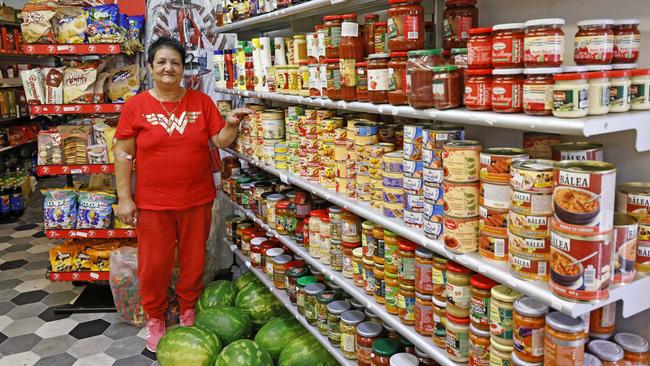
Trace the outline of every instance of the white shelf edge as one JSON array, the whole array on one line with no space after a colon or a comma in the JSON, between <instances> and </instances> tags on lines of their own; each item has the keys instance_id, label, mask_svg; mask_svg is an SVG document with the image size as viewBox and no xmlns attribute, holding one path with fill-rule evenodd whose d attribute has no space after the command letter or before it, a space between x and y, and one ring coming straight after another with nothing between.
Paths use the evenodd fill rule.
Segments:
<instances>
[{"instance_id":1,"label":"white shelf edge","mask_svg":"<svg viewBox=\"0 0 650 366\"><path fill-rule=\"evenodd\" d=\"M293 251L302 257L306 262L320 270L326 277L341 286L347 293L351 295L378 316L386 323L408 339L419 349L425 352L436 361L443 366L461 366L447 358L446 350L439 348L433 344L431 337L426 337L417 333L413 327L404 324L400 321L399 317L388 313L382 305L375 302L373 297L366 294L364 290L354 285L352 280L343 277L342 273L330 269L330 267L322 263L317 259L312 257L304 248L300 246L287 236L280 235L273 229L257 217L250 211L237 204L228 198L234 207L263 228L268 233L279 240Z\"/></svg>"},{"instance_id":2,"label":"white shelf edge","mask_svg":"<svg viewBox=\"0 0 650 366\"><path fill-rule=\"evenodd\" d=\"M638 295L650 287L650 276L639 277L631 284L611 287L608 299L591 303L580 303L565 300L553 294L547 283L540 281L528 281L515 278L510 272L508 263L493 261L482 257L477 253L456 254L448 251L441 240L427 239L422 230L413 229L405 226L401 220L384 217L381 212L370 207L368 202L349 199L340 193L334 192L298 176L273 168L228 149L226 151L286 181L327 200L381 226L390 230L401 236L419 244L447 258L455 261L498 282L508 286L540 301L557 310L574 317L580 316L610 303L622 300L622 314L626 318L645 310L650 309L650 296L646 296L640 299Z\"/></svg>"},{"instance_id":3,"label":"white shelf edge","mask_svg":"<svg viewBox=\"0 0 650 366\"><path fill-rule=\"evenodd\" d=\"M249 258L244 255L233 243L224 238L223 240L235 255L244 263L269 290L285 307L329 352L341 365L348 366L356 366L357 364L356 360L350 360L344 357L340 349L332 346L327 337L321 334L316 327L309 324L303 315L302 315L297 311L297 307L293 305L284 290L277 289L266 275L259 269L252 266Z\"/></svg>"},{"instance_id":4,"label":"white shelf edge","mask_svg":"<svg viewBox=\"0 0 650 366\"><path fill-rule=\"evenodd\" d=\"M7 146L0 148L0 152L3 152L26 145L30 144L37 141L37 139L34 139L27 141L20 144L9 146Z\"/></svg>"}]
</instances>

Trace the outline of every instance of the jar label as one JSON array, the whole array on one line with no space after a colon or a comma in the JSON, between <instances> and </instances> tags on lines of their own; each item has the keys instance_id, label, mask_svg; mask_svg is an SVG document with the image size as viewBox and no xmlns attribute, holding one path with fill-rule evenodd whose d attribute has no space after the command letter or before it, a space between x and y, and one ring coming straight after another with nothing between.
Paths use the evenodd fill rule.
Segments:
<instances>
[{"instance_id":1,"label":"jar label","mask_svg":"<svg viewBox=\"0 0 650 366\"><path fill-rule=\"evenodd\" d=\"M523 87L523 106L525 110L541 111L553 109L553 84L539 85L529 85L525 84Z\"/></svg>"},{"instance_id":2,"label":"jar label","mask_svg":"<svg viewBox=\"0 0 650 366\"><path fill-rule=\"evenodd\" d=\"M354 22L352 22L344 21L341 26L341 37L358 37L359 35L358 28L358 23Z\"/></svg>"},{"instance_id":3,"label":"jar label","mask_svg":"<svg viewBox=\"0 0 650 366\"><path fill-rule=\"evenodd\" d=\"M364 251L364 256L370 258L374 256L375 254L376 240L372 234L373 233L363 233L362 236L362 244Z\"/></svg>"},{"instance_id":4,"label":"jar label","mask_svg":"<svg viewBox=\"0 0 650 366\"><path fill-rule=\"evenodd\" d=\"M433 333L436 337L440 337L444 338L446 335L446 331L445 318L442 318L434 312L433 316L434 328Z\"/></svg>"},{"instance_id":5,"label":"jar label","mask_svg":"<svg viewBox=\"0 0 650 366\"><path fill-rule=\"evenodd\" d=\"M415 313L414 317L415 321L415 328L419 333L428 335L432 333L434 328L433 319L433 315L432 306L430 302L427 304L417 301L415 308Z\"/></svg>"},{"instance_id":6,"label":"jar label","mask_svg":"<svg viewBox=\"0 0 650 366\"><path fill-rule=\"evenodd\" d=\"M415 300L415 296L405 296L400 292L397 297L397 305L399 309L399 315L401 319L408 321L414 321Z\"/></svg>"},{"instance_id":7,"label":"jar label","mask_svg":"<svg viewBox=\"0 0 650 366\"><path fill-rule=\"evenodd\" d=\"M537 329L523 326L517 326L513 334L513 348L522 353L537 357L543 356L544 352L544 329L542 324L542 327Z\"/></svg>"},{"instance_id":8,"label":"jar label","mask_svg":"<svg viewBox=\"0 0 650 366\"><path fill-rule=\"evenodd\" d=\"M448 16L443 21L443 39L449 42L461 42L465 43L469 38L469 31L472 27L472 16Z\"/></svg>"},{"instance_id":9,"label":"jar label","mask_svg":"<svg viewBox=\"0 0 650 366\"><path fill-rule=\"evenodd\" d=\"M420 22L420 17L417 15L403 15L404 30L404 34L408 40L420 38L419 32Z\"/></svg>"},{"instance_id":10,"label":"jar label","mask_svg":"<svg viewBox=\"0 0 650 366\"><path fill-rule=\"evenodd\" d=\"M449 329L449 326L446 331L446 346L447 352L455 358L460 359L467 359L469 356L469 336L468 332L455 332Z\"/></svg>"},{"instance_id":11,"label":"jar label","mask_svg":"<svg viewBox=\"0 0 650 366\"><path fill-rule=\"evenodd\" d=\"M507 41L495 41L492 46L492 61L493 65L506 64L521 64L523 61L523 55L522 50L524 46L523 37L516 37L516 36Z\"/></svg>"},{"instance_id":12,"label":"jar label","mask_svg":"<svg viewBox=\"0 0 650 366\"><path fill-rule=\"evenodd\" d=\"M584 36L576 37L574 43L574 59L576 62L580 61L580 63L587 64L596 62L601 63L609 63L613 56L614 38L610 35L604 34L606 35L588 36Z\"/></svg>"},{"instance_id":13,"label":"jar label","mask_svg":"<svg viewBox=\"0 0 650 366\"><path fill-rule=\"evenodd\" d=\"M357 69L356 81L357 87L357 93L361 94L365 94L368 90L368 86L369 82L368 76L366 74L366 69L361 67ZM369 69L368 72L370 71Z\"/></svg>"},{"instance_id":14,"label":"jar label","mask_svg":"<svg viewBox=\"0 0 650 366\"><path fill-rule=\"evenodd\" d=\"M486 326L489 325L489 311L490 299L489 297L483 298L472 297L470 304L470 320L474 323L484 325Z\"/></svg>"},{"instance_id":15,"label":"jar label","mask_svg":"<svg viewBox=\"0 0 650 366\"><path fill-rule=\"evenodd\" d=\"M586 87L578 90L555 90L553 93L553 111L568 112L586 110L588 107L588 90Z\"/></svg>"},{"instance_id":16,"label":"jar label","mask_svg":"<svg viewBox=\"0 0 650 366\"><path fill-rule=\"evenodd\" d=\"M650 94L648 88L645 86L649 85L645 83L641 83L637 84L632 84L630 88L630 101L632 105L640 106L650 104L650 99L648 94ZM610 99L606 98L608 103Z\"/></svg>"},{"instance_id":17,"label":"jar label","mask_svg":"<svg viewBox=\"0 0 650 366\"><path fill-rule=\"evenodd\" d=\"M639 54L640 44L640 34L626 34L624 35L618 35L614 36L614 41L613 50L615 59L634 60L638 58Z\"/></svg>"},{"instance_id":18,"label":"jar label","mask_svg":"<svg viewBox=\"0 0 650 366\"><path fill-rule=\"evenodd\" d=\"M615 86L613 85L609 88L610 92L610 107L625 107L629 102L630 97L629 92L629 86L621 85L617 85Z\"/></svg>"},{"instance_id":19,"label":"jar label","mask_svg":"<svg viewBox=\"0 0 650 366\"><path fill-rule=\"evenodd\" d=\"M319 67L319 76L318 80L320 81L320 85L323 93L325 93L328 87L329 80L328 75L327 67L326 64L321 64ZM338 77L339 83L339 88L340 86L340 73L339 71ZM334 78L334 75L331 75L332 78Z\"/></svg>"},{"instance_id":20,"label":"jar label","mask_svg":"<svg viewBox=\"0 0 650 366\"><path fill-rule=\"evenodd\" d=\"M499 338L509 340L513 338L513 310L499 307L495 302L490 302L490 314L489 318L490 324L491 336Z\"/></svg>"},{"instance_id":21,"label":"jar label","mask_svg":"<svg viewBox=\"0 0 650 366\"><path fill-rule=\"evenodd\" d=\"M389 89L388 69L367 69L368 77L368 91L388 91Z\"/></svg>"},{"instance_id":22,"label":"jar label","mask_svg":"<svg viewBox=\"0 0 650 366\"><path fill-rule=\"evenodd\" d=\"M336 68L338 69L329 69L327 72L327 77L325 78L327 85L327 89L330 90L340 90L341 88L341 73L340 69Z\"/></svg>"},{"instance_id":23,"label":"jar label","mask_svg":"<svg viewBox=\"0 0 650 366\"><path fill-rule=\"evenodd\" d=\"M486 37L486 39L471 39L468 43L467 51L468 65L473 66L487 66L489 67L492 63L492 44L491 37Z\"/></svg>"},{"instance_id":24,"label":"jar label","mask_svg":"<svg viewBox=\"0 0 650 366\"><path fill-rule=\"evenodd\" d=\"M490 366L490 357L489 346L487 347L483 345L472 342L470 338L469 350L470 348L470 359L469 364L472 366ZM501 364L498 365L501 366Z\"/></svg>"},{"instance_id":25,"label":"jar label","mask_svg":"<svg viewBox=\"0 0 650 366\"><path fill-rule=\"evenodd\" d=\"M464 98L465 104L471 107L477 108L482 107L487 108L491 106L492 88L490 82L473 82L467 81L465 84L464 94Z\"/></svg>"},{"instance_id":26,"label":"jar label","mask_svg":"<svg viewBox=\"0 0 650 366\"><path fill-rule=\"evenodd\" d=\"M382 258L386 257L385 256L385 247L384 240L382 239L376 239L376 249L375 247L376 252L375 252L374 256Z\"/></svg>"},{"instance_id":27,"label":"jar label","mask_svg":"<svg viewBox=\"0 0 650 366\"><path fill-rule=\"evenodd\" d=\"M389 16L387 19L387 31L386 38L389 40L394 38L398 36L398 27L395 20L393 16Z\"/></svg>"},{"instance_id":28,"label":"jar label","mask_svg":"<svg viewBox=\"0 0 650 366\"><path fill-rule=\"evenodd\" d=\"M359 234L358 224L353 223L352 224L347 221L343 221L342 226L342 235L345 236L358 236Z\"/></svg>"},{"instance_id":29,"label":"jar label","mask_svg":"<svg viewBox=\"0 0 650 366\"><path fill-rule=\"evenodd\" d=\"M354 353L356 356L356 336L357 335L353 334L342 333L341 336L341 348L343 352L348 353Z\"/></svg>"},{"instance_id":30,"label":"jar label","mask_svg":"<svg viewBox=\"0 0 650 366\"><path fill-rule=\"evenodd\" d=\"M341 81L343 86L350 87L356 87L356 59L340 59L340 65Z\"/></svg>"},{"instance_id":31,"label":"jar label","mask_svg":"<svg viewBox=\"0 0 650 366\"><path fill-rule=\"evenodd\" d=\"M333 48L338 48L339 46L342 31L342 27L340 26L328 26L327 29L328 30L326 36L325 41L325 45L330 46Z\"/></svg>"},{"instance_id":32,"label":"jar label","mask_svg":"<svg viewBox=\"0 0 650 366\"><path fill-rule=\"evenodd\" d=\"M255 252L250 252L251 260L254 266L259 267L261 263L261 253Z\"/></svg>"},{"instance_id":33,"label":"jar label","mask_svg":"<svg viewBox=\"0 0 650 366\"><path fill-rule=\"evenodd\" d=\"M320 90L320 85L319 72L318 65L310 65L309 68L309 88L311 89L315 89Z\"/></svg>"},{"instance_id":34,"label":"jar label","mask_svg":"<svg viewBox=\"0 0 650 366\"><path fill-rule=\"evenodd\" d=\"M374 53L385 53L385 49L386 33L384 32L375 32L374 35L374 44L375 46Z\"/></svg>"},{"instance_id":35,"label":"jar label","mask_svg":"<svg viewBox=\"0 0 650 366\"><path fill-rule=\"evenodd\" d=\"M579 365L584 365L584 347L582 341L576 342L580 345L567 345L565 346L557 344L556 339L552 337L547 336L544 341L545 346L544 349L544 364L551 365L568 365L572 364Z\"/></svg>"},{"instance_id":36,"label":"jar label","mask_svg":"<svg viewBox=\"0 0 650 366\"><path fill-rule=\"evenodd\" d=\"M397 267L399 264L399 258L398 249L397 245L391 245L384 241L385 245L385 253L384 251L385 257L385 266L389 267L392 266Z\"/></svg>"},{"instance_id":37,"label":"jar label","mask_svg":"<svg viewBox=\"0 0 650 366\"><path fill-rule=\"evenodd\" d=\"M354 266L353 268L354 263L352 258L348 256L344 256L343 259L342 272L344 276L345 277L349 278L349 277L353 276L354 272Z\"/></svg>"},{"instance_id":38,"label":"jar label","mask_svg":"<svg viewBox=\"0 0 650 366\"><path fill-rule=\"evenodd\" d=\"M325 57L326 54L325 49L325 44L326 32L320 31L318 31L315 42L316 46L316 57Z\"/></svg>"},{"instance_id":39,"label":"jar label","mask_svg":"<svg viewBox=\"0 0 650 366\"><path fill-rule=\"evenodd\" d=\"M538 63L554 63L558 62L561 63L563 59L564 43L564 36L560 35L552 35L548 36L530 37L525 37L524 42L524 62L533 64Z\"/></svg>"},{"instance_id":40,"label":"jar label","mask_svg":"<svg viewBox=\"0 0 650 366\"><path fill-rule=\"evenodd\" d=\"M388 306L397 306L398 301L397 300L399 289L399 285L395 286L390 286L389 284L385 283L385 291L384 289L386 304Z\"/></svg>"},{"instance_id":41,"label":"jar label","mask_svg":"<svg viewBox=\"0 0 650 366\"><path fill-rule=\"evenodd\" d=\"M416 290L423 293L428 294L432 294L433 290L432 272L432 268L431 264L422 264L416 262L415 270L416 284Z\"/></svg>"},{"instance_id":42,"label":"jar label","mask_svg":"<svg viewBox=\"0 0 650 366\"><path fill-rule=\"evenodd\" d=\"M386 290L385 285L385 281L382 279L377 279L375 276L375 287L374 294L375 298L385 298L385 294Z\"/></svg>"},{"instance_id":43,"label":"jar label","mask_svg":"<svg viewBox=\"0 0 650 366\"><path fill-rule=\"evenodd\" d=\"M400 257L399 274L399 279L410 280L415 280L415 257Z\"/></svg>"},{"instance_id":44,"label":"jar label","mask_svg":"<svg viewBox=\"0 0 650 366\"><path fill-rule=\"evenodd\" d=\"M375 281L373 268L369 268L371 269L364 269L363 273L364 285L364 290L369 294L374 294L375 290Z\"/></svg>"},{"instance_id":45,"label":"jar label","mask_svg":"<svg viewBox=\"0 0 650 366\"><path fill-rule=\"evenodd\" d=\"M518 82L511 84L494 82L492 90L492 105L500 109L517 109L522 106L523 92L523 84Z\"/></svg>"},{"instance_id":46,"label":"jar label","mask_svg":"<svg viewBox=\"0 0 650 366\"><path fill-rule=\"evenodd\" d=\"M446 288L446 295L448 304L452 304L462 309L469 309L470 307L471 291L469 286L460 286L452 284L447 281Z\"/></svg>"},{"instance_id":47,"label":"jar label","mask_svg":"<svg viewBox=\"0 0 650 366\"><path fill-rule=\"evenodd\" d=\"M446 271L441 271L435 268L432 268L433 292L434 296L439 297L437 298L442 298L446 297Z\"/></svg>"},{"instance_id":48,"label":"jar label","mask_svg":"<svg viewBox=\"0 0 650 366\"><path fill-rule=\"evenodd\" d=\"M438 79L434 79L432 83L432 92L435 100L445 100L446 91L445 84L444 80Z\"/></svg>"}]
</instances>

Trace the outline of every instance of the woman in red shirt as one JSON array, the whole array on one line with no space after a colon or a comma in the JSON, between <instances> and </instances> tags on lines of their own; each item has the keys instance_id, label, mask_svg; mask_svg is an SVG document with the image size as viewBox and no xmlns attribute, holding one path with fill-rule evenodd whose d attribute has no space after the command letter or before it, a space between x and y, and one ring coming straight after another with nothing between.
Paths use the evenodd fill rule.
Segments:
<instances>
[{"instance_id":1,"label":"woman in red shirt","mask_svg":"<svg viewBox=\"0 0 650 366\"><path fill-rule=\"evenodd\" d=\"M122 222L136 225L138 240L138 275L142 305L147 316L147 348L154 353L165 330L164 318L168 302L167 291L177 255L180 269L176 289L181 309L181 326L192 326L195 318L194 305L203 288L202 276L204 267L205 245L210 230L212 205L216 192L212 174L209 142L225 149L236 139L241 118L252 111L245 109L235 110L225 122L210 97L202 92L181 88L186 53L182 45L175 39L161 38L151 45L148 54L148 68L154 80L154 88L133 97L124 104L115 136L115 174L119 203L116 214ZM131 196L131 180L134 159L137 159L136 169L135 199Z\"/></svg>"}]
</instances>

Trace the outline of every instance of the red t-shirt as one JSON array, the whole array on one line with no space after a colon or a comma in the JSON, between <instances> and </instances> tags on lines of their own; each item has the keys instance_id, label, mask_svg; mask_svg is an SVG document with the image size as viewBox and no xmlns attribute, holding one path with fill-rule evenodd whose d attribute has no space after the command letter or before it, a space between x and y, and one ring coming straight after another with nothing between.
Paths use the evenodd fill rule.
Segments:
<instances>
[{"instance_id":1,"label":"red t-shirt","mask_svg":"<svg viewBox=\"0 0 650 366\"><path fill-rule=\"evenodd\" d=\"M182 210L208 203L215 199L216 192L212 174L209 141L210 137L216 134L225 126L225 122L211 98L203 92L188 90L179 104L165 102L164 106L148 92L141 93L129 99L123 106L115 136L116 139L136 138L136 180L135 201L138 208L152 210ZM171 112L170 118L167 112Z\"/></svg>"}]
</instances>

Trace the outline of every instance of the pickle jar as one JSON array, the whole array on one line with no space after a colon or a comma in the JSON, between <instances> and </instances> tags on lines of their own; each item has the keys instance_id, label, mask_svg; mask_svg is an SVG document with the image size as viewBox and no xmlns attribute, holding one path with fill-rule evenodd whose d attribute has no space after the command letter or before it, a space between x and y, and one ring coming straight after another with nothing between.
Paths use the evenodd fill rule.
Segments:
<instances>
[{"instance_id":1,"label":"pickle jar","mask_svg":"<svg viewBox=\"0 0 650 366\"><path fill-rule=\"evenodd\" d=\"M470 284L471 295L470 306L470 320L472 325L477 329L483 331L489 331L489 315L491 292L492 287L498 285L498 283L480 274L471 275Z\"/></svg>"},{"instance_id":2,"label":"pickle jar","mask_svg":"<svg viewBox=\"0 0 650 366\"><path fill-rule=\"evenodd\" d=\"M330 266L332 270L341 272L343 268L343 249L341 241L330 239Z\"/></svg>"},{"instance_id":3,"label":"pickle jar","mask_svg":"<svg viewBox=\"0 0 650 366\"><path fill-rule=\"evenodd\" d=\"M356 336L358 364L358 366L372 366L372 346L375 341L380 338L383 328L381 324L371 321L366 321L357 325Z\"/></svg>"},{"instance_id":4,"label":"pickle jar","mask_svg":"<svg viewBox=\"0 0 650 366\"><path fill-rule=\"evenodd\" d=\"M273 258L273 283L276 288L281 289L285 289L285 277L286 265L294 259L289 255L284 254Z\"/></svg>"},{"instance_id":5,"label":"pickle jar","mask_svg":"<svg viewBox=\"0 0 650 366\"><path fill-rule=\"evenodd\" d=\"M386 272L384 267L385 301L385 307L387 312L391 314L397 315L399 314L398 301L398 297L400 286L398 276L397 274Z\"/></svg>"},{"instance_id":6,"label":"pickle jar","mask_svg":"<svg viewBox=\"0 0 650 366\"><path fill-rule=\"evenodd\" d=\"M401 238L398 245L399 251L399 277L400 283L409 286L415 286L415 252L418 247L416 244L405 238Z\"/></svg>"},{"instance_id":7,"label":"pickle jar","mask_svg":"<svg viewBox=\"0 0 650 366\"><path fill-rule=\"evenodd\" d=\"M296 301L297 309L300 314L304 316L305 314L305 288L307 285L317 283L316 277L312 276L304 276L297 279L297 290Z\"/></svg>"},{"instance_id":8,"label":"pickle jar","mask_svg":"<svg viewBox=\"0 0 650 366\"><path fill-rule=\"evenodd\" d=\"M305 318L310 325L317 325L318 321L317 304L317 295L326 290L326 286L321 283L313 283L305 286L304 291L305 295L304 306L304 314Z\"/></svg>"},{"instance_id":9,"label":"pickle jar","mask_svg":"<svg viewBox=\"0 0 650 366\"><path fill-rule=\"evenodd\" d=\"M432 269L433 257L433 253L429 250L423 247L418 247L415 252L415 287L417 292L427 295L433 295Z\"/></svg>"},{"instance_id":10,"label":"pickle jar","mask_svg":"<svg viewBox=\"0 0 650 366\"><path fill-rule=\"evenodd\" d=\"M471 295L470 280L472 271L454 262L448 261L446 268L446 287L447 313L457 318L462 318L469 317Z\"/></svg>"},{"instance_id":11,"label":"pickle jar","mask_svg":"<svg viewBox=\"0 0 650 366\"><path fill-rule=\"evenodd\" d=\"M350 310L341 314L340 319L340 348L345 358L354 360L357 359L356 340L356 326L365 320L365 316L363 312L356 310Z\"/></svg>"},{"instance_id":12,"label":"pickle jar","mask_svg":"<svg viewBox=\"0 0 650 366\"><path fill-rule=\"evenodd\" d=\"M331 239L342 241L342 208L335 206L331 206L326 210L329 216L331 228Z\"/></svg>"},{"instance_id":13,"label":"pickle jar","mask_svg":"<svg viewBox=\"0 0 650 366\"><path fill-rule=\"evenodd\" d=\"M317 327L320 333L326 336L328 335L328 305L334 301L338 300L338 292L333 290L327 290L319 293L316 297L317 301L316 305L317 321Z\"/></svg>"},{"instance_id":14,"label":"pickle jar","mask_svg":"<svg viewBox=\"0 0 650 366\"><path fill-rule=\"evenodd\" d=\"M274 266L273 268L275 258L284 254L284 250L282 248L278 248L274 247L275 248L271 248L267 249L265 258L266 272L267 276L272 280L274 277Z\"/></svg>"},{"instance_id":15,"label":"pickle jar","mask_svg":"<svg viewBox=\"0 0 650 366\"><path fill-rule=\"evenodd\" d=\"M300 278L308 275L308 269L305 267L294 267L286 271L285 277L286 281L285 286L285 290L287 291L290 300L293 305L297 304L298 287L297 283Z\"/></svg>"},{"instance_id":16,"label":"pickle jar","mask_svg":"<svg viewBox=\"0 0 650 366\"><path fill-rule=\"evenodd\" d=\"M390 359L391 357L399 352L400 347L400 343L396 340L389 338L380 338L375 341L372 346L372 352L371 356L372 360L371 365L389 365Z\"/></svg>"},{"instance_id":17,"label":"pickle jar","mask_svg":"<svg viewBox=\"0 0 650 366\"><path fill-rule=\"evenodd\" d=\"M522 296L521 293L504 285L498 285L491 288L490 311L490 328L492 341L507 346L511 346L513 342L513 316L514 302Z\"/></svg>"},{"instance_id":18,"label":"pickle jar","mask_svg":"<svg viewBox=\"0 0 650 366\"><path fill-rule=\"evenodd\" d=\"M327 317L327 336L329 341L333 346L337 347L341 347L341 315L351 309L351 305L347 301L343 300L339 300L331 302L327 305L328 316Z\"/></svg>"},{"instance_id":19,"label":"pickle jar","mask_svg":"<svg viewBox=\"0 0 650 366\"><path fill-rule=\"evenodd\" d=\"M288 209L290 201L286 200L282 200L277 202L275 206L275 223L276 221L275 228L279 235L286 235L290 232L288 231L289 225L289 211Z\"/></svg>"}]
</instances>

